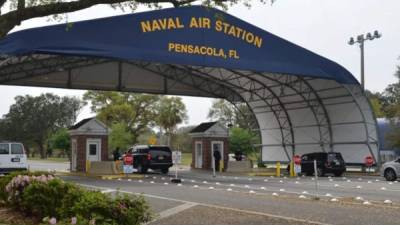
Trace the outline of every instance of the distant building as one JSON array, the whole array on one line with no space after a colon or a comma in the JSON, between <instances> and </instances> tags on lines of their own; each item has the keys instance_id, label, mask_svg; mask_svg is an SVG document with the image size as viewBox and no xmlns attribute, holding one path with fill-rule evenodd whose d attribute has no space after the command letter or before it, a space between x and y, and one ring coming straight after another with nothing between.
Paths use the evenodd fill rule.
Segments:
<instances>
[{"instance_id":1,"label":"distant building","mask_svg":"<svg viewBox=\"0 0 400 225\"><path fill-rule=\"evenodd\" d=\"M379 134L380 150L381 161L384 162L391 161L395 159L400 156L400 149L398 149L394 148L390 142L385 138L387 135L392 129L392 125L391 125L389 120L385 118L377 118Z\"/></svg>"}]
</instances>

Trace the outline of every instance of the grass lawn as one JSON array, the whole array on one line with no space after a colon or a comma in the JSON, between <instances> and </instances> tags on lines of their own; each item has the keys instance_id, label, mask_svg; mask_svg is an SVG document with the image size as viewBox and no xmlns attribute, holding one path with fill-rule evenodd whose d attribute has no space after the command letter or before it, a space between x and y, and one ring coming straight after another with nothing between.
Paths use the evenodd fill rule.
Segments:
<instances>
[{"instance_id":1,"label":"grass lawn","mask_svg":"<svg viewBox=\"0 0 400 225\"><path fill-rule=\"evenodd\" d=\"M44 159L39 158L41 157L29 157L28 160L42 161L53 162L69 162L69 159L67 158L61 158L51 157Z\"/></svg>"},{"instance_id":2,"label":"grass lawn","mask_svg":"<svg viewBox=\"0 0 400 225\"><path fill-rule=\"evenodd\" d=\"M190 165L192 161L192 153L182 153L182 160L181 165L183 165L190 166Z\"/></svg>"}]
</instances>

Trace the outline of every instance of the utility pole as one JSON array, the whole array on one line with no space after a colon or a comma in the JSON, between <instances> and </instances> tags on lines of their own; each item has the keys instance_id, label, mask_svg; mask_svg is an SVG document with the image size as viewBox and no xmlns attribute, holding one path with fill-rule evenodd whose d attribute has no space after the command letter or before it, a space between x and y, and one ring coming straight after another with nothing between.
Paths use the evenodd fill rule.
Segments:
<instances>
[{"instance_id":1,"label":"utility pole","mask_svg":"<svg viewBox=\"0 0 400 225\"><path fill-rule=\"evenodd\" d=\"M356 41L352 36L348 42L349 45L354 45L355 43L359 43L360 51L361 63L361 75L360 73L361 78L361 82L362 90L365 91L365 85L364 66L364 42L367 40L373 40L381 37L383 35L376 30L372 33L374 34L368 33L366 35L362 34L357 36Z\"/></svg>"}]
</instances>

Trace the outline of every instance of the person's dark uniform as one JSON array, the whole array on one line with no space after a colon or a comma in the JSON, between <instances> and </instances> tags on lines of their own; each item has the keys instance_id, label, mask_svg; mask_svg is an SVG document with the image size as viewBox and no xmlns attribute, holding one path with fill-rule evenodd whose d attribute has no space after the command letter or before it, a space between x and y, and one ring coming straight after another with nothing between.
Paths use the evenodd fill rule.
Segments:
<instances>
[{"instance_id":1,"label":"person's dark uniform","mask_svg":"<svg viewBox=\"0 0 400 225\"><path fill-rule=\"evenodd\" d=\"M215 150L213 154L215 162L215 169L216 171L220 171L220 165L221 155L219 151L217 150Z\"/></svg>"},{"instance_id":2,"label":"person's dark uniform","mask_svg":"<svg viewBox=\"0 0 400 225\"><path fill-rule=\"evenodd\" d=\"M115 161L119 160L121 156L119 151L119 147L118 146L114 152L113 151L113 155L114 161Z\"/></svg>"}]
</instances>

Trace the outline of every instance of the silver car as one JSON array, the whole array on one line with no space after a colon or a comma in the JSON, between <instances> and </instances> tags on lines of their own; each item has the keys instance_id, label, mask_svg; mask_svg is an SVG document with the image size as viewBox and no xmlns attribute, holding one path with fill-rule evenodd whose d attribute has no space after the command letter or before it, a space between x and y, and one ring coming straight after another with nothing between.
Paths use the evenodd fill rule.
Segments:
<instances>
[{"instance_id":1,"label":"silver car","mask_svg":"<svg viewBox=\"0 0 400 225\"><path fill-rule=\"evenodd\" d=\"M400 158L396 159L396 160L384 163L382 167L381 173L382 177L383 175L387 181L394 181L400 178Z\"/></svg>"}]
</instances>

